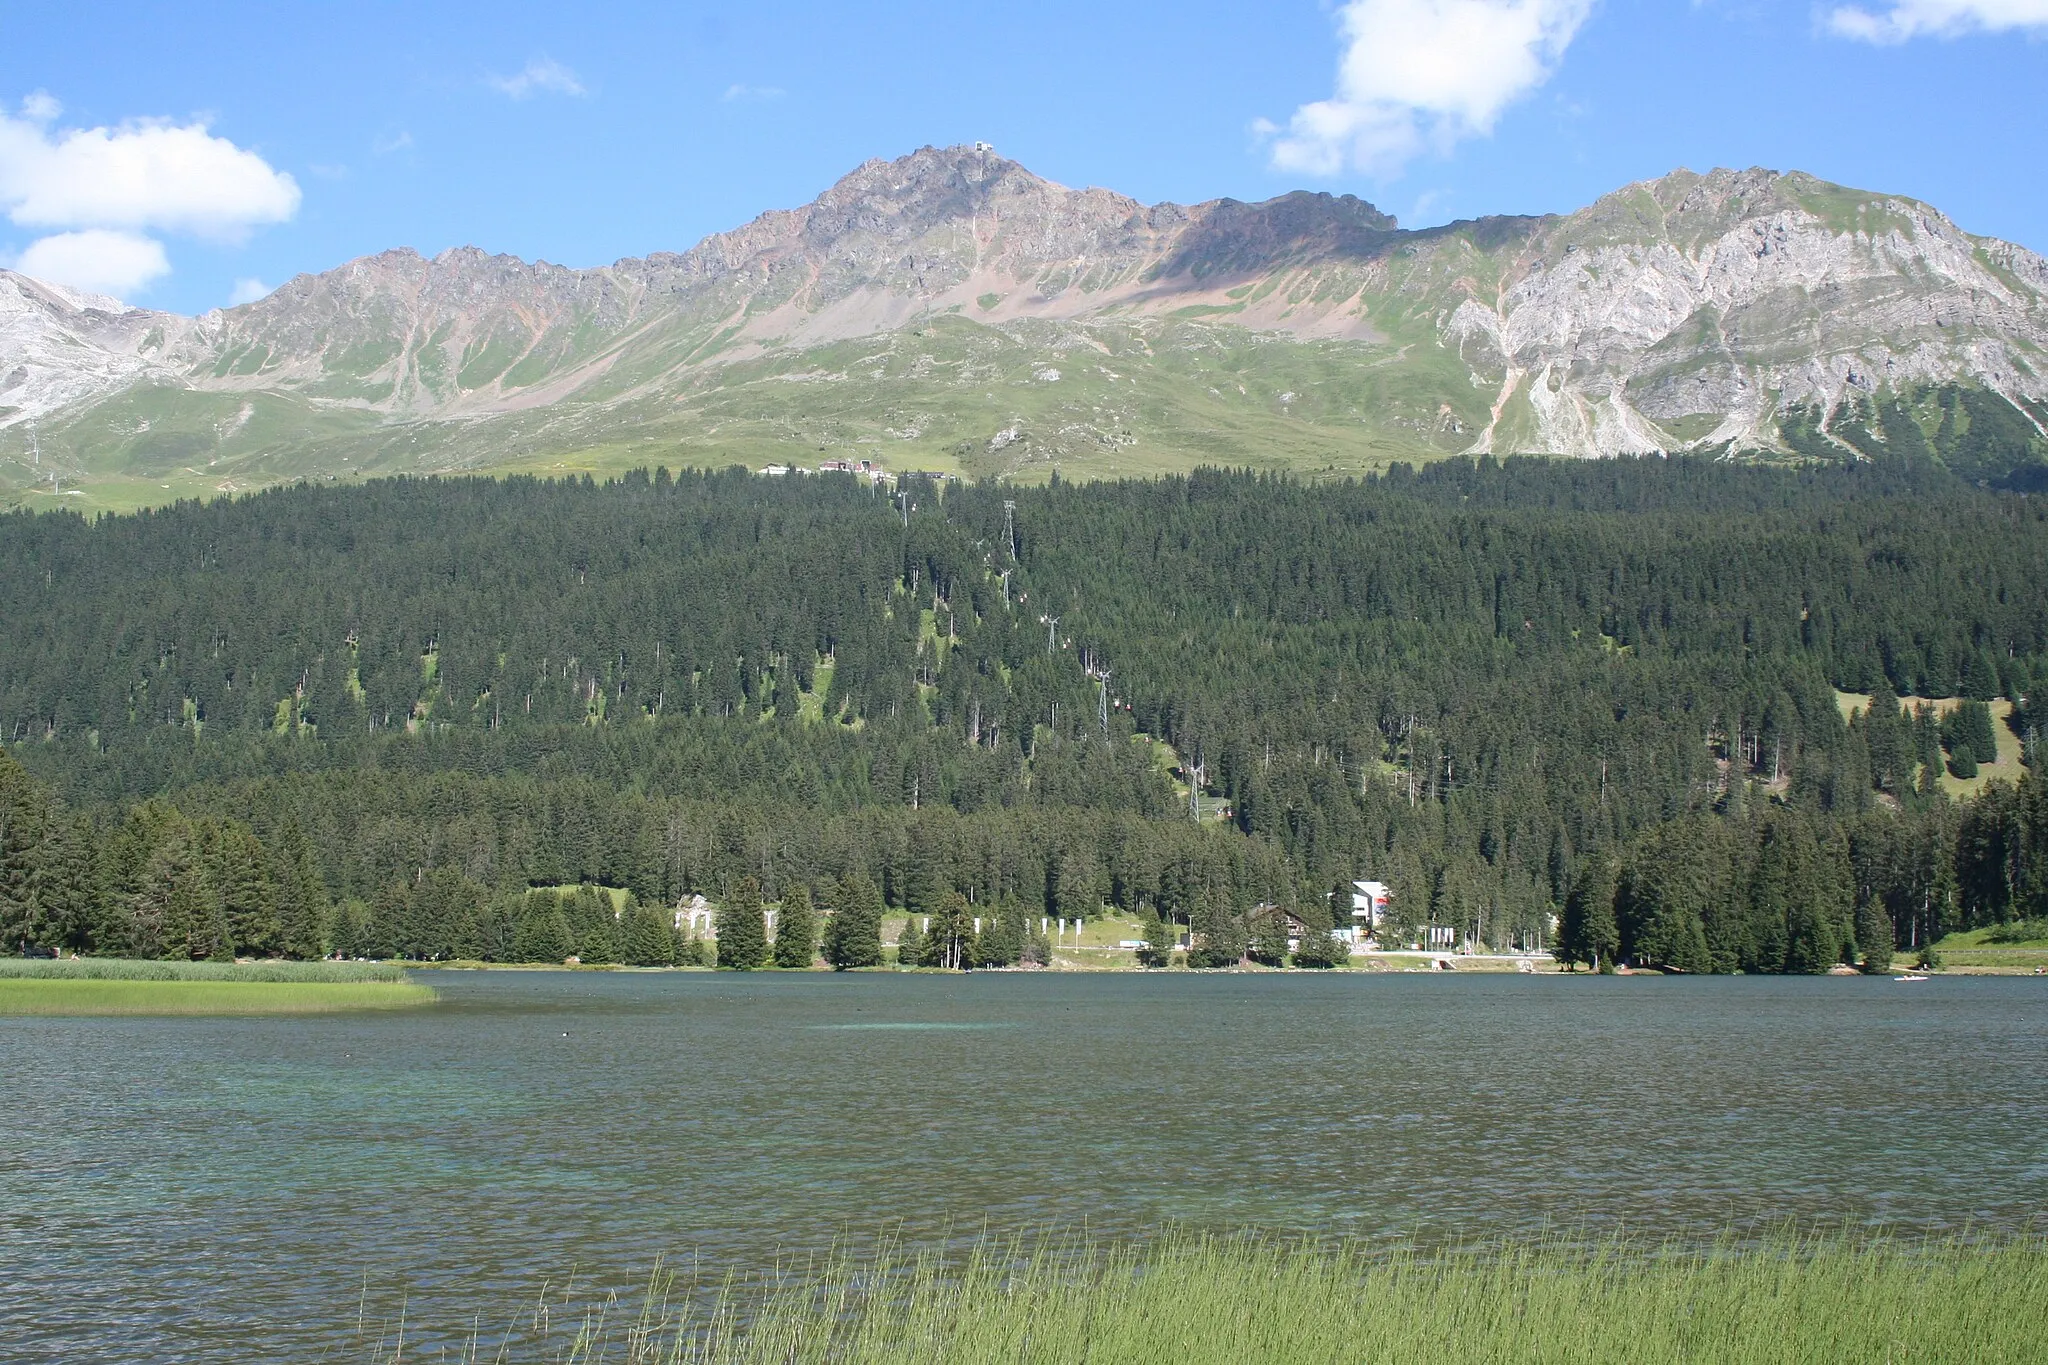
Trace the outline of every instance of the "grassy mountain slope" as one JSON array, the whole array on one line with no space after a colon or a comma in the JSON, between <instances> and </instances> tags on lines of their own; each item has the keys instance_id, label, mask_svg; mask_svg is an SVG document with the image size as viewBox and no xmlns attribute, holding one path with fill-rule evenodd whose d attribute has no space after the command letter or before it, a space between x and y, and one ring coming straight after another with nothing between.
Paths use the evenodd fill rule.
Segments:
<instances>
[{"instance_id":1,"label":"grassy mountain slope","mask_svg":"<svg viewBox=\"0 0 2048 1365\"><path fill-rule=\"evenodd\" d=\"M689 250L580 271L462 249L431 259L396 250L292 281L263 301L196 320L150 315L22 286L2 299L0 497L123 506L304 478L447 470L607 471L631 466L877 460L889 467L1017 478L1128 476L1214 463L1348 473L1459 452L1593 454L1690 448L1838 460L1897 456L1952 462L1975 478L2031 480L2048 464L2048 262L2010 244L1969 236L1928 206L1771 171L1680 173L1620 190L1567 217L1484 219L1410 233L1356 198L1296 193L1260 204L1144 205L1104 190L1067 190L981 148L927 149L894 162L869 162L805 208L774 212Z\"/></svg>"}]
</instances>

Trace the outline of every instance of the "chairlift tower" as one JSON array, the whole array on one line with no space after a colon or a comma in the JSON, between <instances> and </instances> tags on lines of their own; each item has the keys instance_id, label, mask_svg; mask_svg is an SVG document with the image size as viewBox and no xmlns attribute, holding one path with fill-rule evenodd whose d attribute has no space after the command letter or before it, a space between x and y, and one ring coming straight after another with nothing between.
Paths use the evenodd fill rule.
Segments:
<instances>
[{"instance_id":1,"label":"chairlift tower","mask_svg":"<svg viewBox=\"0 0 2048 1365\"><path fill-rule=\"evenodd\" d=\"M1041 618L1048 626L1049 631L1048 642L1048 654L1054 654L1057 649L1057 627L1061 618L1049 615Z\"/></svg>"},{"instance_id":2,"label":"chairlift tower","mask_svg":"<svg viewBox=\"0 0 2048 1365\"><path fill-rule=\"evenodd\" d=\"M1014 519L1016 504L1014 499L1006 499L1003 504L1005 515L1005 530L1004 535L1005 543L1009 550L1013 565L1018 562L1017 546Z\"/></svg>"},{"instance_id":3,"label":"chairlift tower","mask_svg":"<svg viewBox=\"0 0 2048 1365\"><path fill-rule=\"evenodd\" d=\"M1105 668L1099 672L1098 718L1102 735L1107 738L1109 734L1109 705L1107 689L1111 671Z\"/></svg>"}]
</instances>

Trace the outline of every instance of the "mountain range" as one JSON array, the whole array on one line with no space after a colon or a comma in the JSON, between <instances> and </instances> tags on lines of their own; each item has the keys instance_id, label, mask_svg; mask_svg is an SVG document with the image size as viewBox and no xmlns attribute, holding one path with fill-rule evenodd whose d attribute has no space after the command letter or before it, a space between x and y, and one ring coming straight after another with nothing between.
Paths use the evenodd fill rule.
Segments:
<instances>
[{"instance_id":1,"label":"mountain range","mask_svg":"<svg viewBox=\"0 0 2048 1365\"><path fill-rule=\"evenodd\" d=\"M835 458L968 475L1118 477L1210 464L1348 472L1463 453L1597 455L1698 450L1763 458L1943 460L1974 478L2032 482L2048 464L2048 260L2013 244L1969 234L1920 201L1844 188L1795 171L1684 171L1623 188L1570 215L1488 217L1413 231L1356 197L1294 192L1261 203L1145 204L1103 189L1067 189L977 144L864 164L804 208L772 212L688 249L578 270L460 247L429 259L401 248L293 279L263 300L193 318L131 307L0 270L0 497L133 506L299 479L433 471L599 472L643 465L812 464Z\"/></svg>"}]
</instances>

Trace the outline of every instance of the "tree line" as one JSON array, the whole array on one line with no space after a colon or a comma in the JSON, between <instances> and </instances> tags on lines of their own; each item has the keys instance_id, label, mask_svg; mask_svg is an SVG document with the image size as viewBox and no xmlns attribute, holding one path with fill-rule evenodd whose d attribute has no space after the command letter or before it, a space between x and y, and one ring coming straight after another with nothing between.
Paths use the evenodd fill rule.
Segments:
<instances>
[{"instance_id":1,"label":"tree line","mask_svg":"<svg viewBox=\"0 0 2048 1365\"><path fill-rule=\"evenodd\" d=\"M1380 875L1407 921L1497 946L1546 944L1611 883L1612 955L1679 952L1702 969L1804 970L1821 940L1866 953L1882 906L1896 943L2031 913L2031 784L1998 785L1961 810L1941 792L1998 757L1996 702L2032 758L2048 666L2048 532L2038 500L1989 492L1915 464L1774 470L1686 460L1575 462L1459 461L1318 485L1216 470L1160 481L1022 488L906 480L896 503L848 479L653 472L613 481L421 480L293 489L90 522L65 512L0 517L0 727L84 844L109 847L151 801L177 813L174 861L205 864L238 826L265 852L303 843L333 905L421 895L435 873L463 877L480 903L509 905L536 887L603 883L653 907L755 881L768 900L866 877L888 907L932 915L956 892L973 913L1158 915L1227 953L1270 943L1255 918L1321 922L1338 883ZM1861 882L1820 931L1734 933L1790 845L1829 887L1882 829L1944 852L1948 881ZM1742 871L1708 894L1630 874L1662 840ZM1845 720L1841 693L1871 698Z\"/></svg>"}]
</instances>

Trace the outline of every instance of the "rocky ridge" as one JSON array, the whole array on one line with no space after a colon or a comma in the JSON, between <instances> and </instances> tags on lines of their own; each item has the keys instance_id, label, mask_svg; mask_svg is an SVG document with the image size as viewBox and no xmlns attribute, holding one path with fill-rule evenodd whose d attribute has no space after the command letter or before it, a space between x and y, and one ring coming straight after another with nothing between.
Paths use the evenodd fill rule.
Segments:
<instances>
[{"instance_id":1,"label":"rocky ridge","mask_svg":"<svg viewBox=\"0 0 2048 1365\"><path fill-rule=\"evenodd\" d=\"M525 457L639 440L700 451L894 443L977 472L1025 472L1033 458L1076 462L1156 448L1170 466L1281 447L1316 465L1462 452L1577 454L1779 447L1785 413L1934 385L1969 385L2007 398L2038 433L2048 412L2048 261L2015 245L1969 235L1928 205L1764 170L1678 173L1624 188L1569 216L1482 219L1412 232L1356 197L1295 193L1261 203L1144 204L1103 189L1068 190L978 146L866 163L806 207L772 212L690 248L583 271L460 248L429 259L398 249L294 280L259 302L191 319L131 308L0 272L0 427L39 421L81 470L179 460L187 474L261 456L268 474L338 468L392 467L400 442L411 467L489 467L513 447Z\"/></svg>"}]
</instances>

